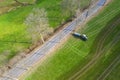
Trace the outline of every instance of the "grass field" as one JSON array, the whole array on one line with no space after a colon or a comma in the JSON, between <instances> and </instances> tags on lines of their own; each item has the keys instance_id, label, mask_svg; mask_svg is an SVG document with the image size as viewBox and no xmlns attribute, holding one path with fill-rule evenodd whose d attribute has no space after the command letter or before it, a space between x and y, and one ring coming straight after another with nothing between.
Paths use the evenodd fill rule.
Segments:
<instances>
[{"instance_id":1,"label":"grass field","mask_svg":"<svg viewBox=\"0 0 120 80\"><path fill-rule=\"evenodd\" d=\"M13 0L6 0L8 1L4 0L1 0L0 3L0 7L2 7L10 5L14 3L16 2ZM19 0L17 1L23 2L34 3L34 0Z\"/></svg>"},{"instance_id":2,"label":"grass field","mask_svg":"<svg viewBox=\"0 0 120 80\"><path fill-rule=\"evenodd\" d=\"M87 42L80 41L79 39L75 39L72 37L63 45L56 51L54 55L49 57L38 67L36 71L32 71L34 72L28 76L27 76L25 80L34 80L32 79L39 80L97 80L95 79L101 80L100 77L103 73L117 57L118 56L120 56L119 54L120 40L120 25L119 21L120 17L120 11L119 7L120 3L119 0L114 0L97 16L88 22L84 27L85 28L80 29L78 32L87 34L89 38ZM111 74L105 79L108 80L119 80L119 75L120 75L119 71L120 65L119 63L116 67L112 67L114 72L109 73ZM101 77L104 78L106 74L105 75ZM88 64L91 63L90 65Z\"/></svg>"},{"instance_id":3,"label":"grass field","mask_svg":"<svg viewBox=\"0 0 120 80\"><path fill-rule=\"evenodd\" d=\"M48 14L50 27L54 27L54 28L59 26L61 23L62 19L64 19L68 17L69 16L65 16L63 17L61 12L60 9L60 0L52 0L51 3L48 3L49 0L45 0L41 2L36 3L38 4L33 5L20 7L15 10L13 10L4 14L0 15L0 33L1 31L0 36L0 58L1 56L0 62L1 64L0 65L2 66L2 63L6 62L14 56L20 52L24 51L27 47L31 45L31 40L27 37L28 35L26 33L26 26L24 25L24 21L25 19L31 11L33 8L37 7L41 8L45 8ZM12 4L12 0L7 0L9 1L3 0L0 4L0 6L4 7L5 6L10 6L8 5ZM53 20L56 19L57 16L57 20ZM20 0L22 1L24 0ZM30 1L32 0L28 0Z\"/></svg>"},{"instance_id":4,"label":"grass field","mask_svg":"<svg viewBox=\"0 0 120 80\"><path fill-rule=\"evenodd\" d=\"M24 23L25 20L28 15L32 10L32 9L37 7L41 8L45 8L46 12L47 10L47 14L49 21L50 27L56 28L60 26L60 25L63 21L63 20L65 21L71 17L68 15L63 15L63 12L61 10L61 0L46 0L40 1L38 0L37 3L37 4L26 6L19 7L16 9L9 12L7 12L6 11L6 10L10 10L8 9L14 7L13 3L16 3L12 0L1 0L0 5L0 11L2 11L7 13L5 13L0 15L0 55L1 59L0 60L0 66L4 65L3 64L7 62L17 54L22 52L23 51L31 45L31 39L29 39L27 34L26 31L26 27ZM32 3L33 3L33 0L18 0L22 2L26 1ZM86 2L86 5L88 5L88 1L84 2L83 4L85 5ZM12 7L10 6L11 4L12 6ZM17 7L16 4L15 7Z\"/></svg>"},{"instance_id":5,"label":"grass field","mask_svg":"<svg viewBox=\"0 0 120 80\"><path fill-rule=\"evenodd\" d=\"M116 66L106 79L107 80L115 80L113 79L119 80L120 78L120 74L119 69L120 71L120 65Z\"/></svg>"}]
</instances>

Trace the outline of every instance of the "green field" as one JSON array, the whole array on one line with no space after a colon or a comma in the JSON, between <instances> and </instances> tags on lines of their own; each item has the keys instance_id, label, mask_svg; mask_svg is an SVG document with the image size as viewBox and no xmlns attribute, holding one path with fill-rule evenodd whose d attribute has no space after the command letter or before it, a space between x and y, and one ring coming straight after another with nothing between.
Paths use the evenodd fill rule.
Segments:
<instances>
[{"instance_id":1,"label":"green field","mask_svg":"<svg viewBox=\"0 0 120 80\"><path fill-rule=\"evenodd\" d=\"M36 4L25 6L17 7L21 5L14 5L16 4L15 1L11 0L1 0L0 4L0 22L0 58L1 56L0 62L0 66L7 62L16 55L16 54L21 53L25 50L30 46L31 46L31 40L26 32L26 27L24 23L25 20L29 13L31 13L32 9L35 8L45 8L46 12L47 10L47 14L49 21L49 23L50 27L55 28L59 27L60 25L70 19L70 15L63 15L64 12L62 12L61 7L61 0L46 0L40 1L38 0ZM27 2L31 3L35 2L32 0L18 0L22 2ZM88 5L88 1L83 1L83 3L82 3L81 2L82 7ZM9 12L6 12L10 9L14 7L15 8L16 6L16 9L14 9ZM84 4L84 6L82 5L83 4ZM1 13L2 12L3 10L3 13Z\"/></svg>"},{"instance_id":2,"label":"green field","mask_svg":"<svg viewBox=\"0 0 120 80\"><path fill-rule=\"evenodd\" d=\"M0 61L0 65L2 65L2 63L6 62L14 56L19 53L23 51L31 45L31 39L29 39L27 34L26 31L26 27L24 23L25 20L28 15L32 10L33 8L37 7L41 8L45 8L48 14L50 27L54 27L53 28L57 27L62 23L60 22L64 19L66 19L70 16L62 16L62 12L60 10L60 1L62 0L52 0L51 3L48 3L49 0L45 0L41 2L37 2L37 4L27 6L23 6L11 11L0 15L0 33L1 31L0 36L0 57L1 57ZM12 0L7 1L5 0L4 1L0 3L0 6L4 7L3 6L3 5L8 6L11 4L12 4ZM32 0L28 0L30 1Z\"/></svg>"},{"instance_id":3,"label":"green field","mask_svg":"<svg viewBox=\"0 0 120 80\"><path fill-rule=\"evenodd\" d=\"M13 0L6 0L8 1L4 0L1 0L0 3L0 7L2 7L10 5L15 3L15 1ZM19 0L17 1L23 2L34 3L34 0Z\"/></svg>"},{"instance_id":4,"label":"green field","mask_svg":"<svg viewBox=\"0 0 120 80\"><path fill-rule=\"evenodd\" d=\"M78 31L79 32L85 33L88 37L89 38L87 42L84 42L78 39L76 39L71 36L71 38L55 52L55 54L47 58L37 69L38 70L33 71L33 73L26 77L25 80L68 80L94 80L98 79L107 67L119 56L120 56L119 54L120 50L119 51L120 43L120 20L120 10L119 8L120 2L119 0L115 0L105 7L105 8L102 12L87 23L83 28ZM120 68L120 64L119 64L115 67L113 67L113 71L115 72L111 72L109 76L105 79L108 80L119 80L120 78L120 74L119 70Z\"/></svg>"}]
</instances>

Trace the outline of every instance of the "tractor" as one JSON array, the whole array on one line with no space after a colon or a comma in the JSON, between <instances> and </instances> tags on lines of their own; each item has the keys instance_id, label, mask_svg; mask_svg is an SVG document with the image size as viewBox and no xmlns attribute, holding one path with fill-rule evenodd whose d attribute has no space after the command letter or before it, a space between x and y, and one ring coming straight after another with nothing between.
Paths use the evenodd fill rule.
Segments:
<instances>
[{"instance_id":1,"label":"tractor","mask_svg":"<svg viewBox=\"0 0 120 80\"><path fill-rule=\"evenodd\" d=\"M87 36L85 34L81 34L76 32L73 32L72 35L76 38L78 38L84 41L88 40Z\"/></svg>"}]
</instances>

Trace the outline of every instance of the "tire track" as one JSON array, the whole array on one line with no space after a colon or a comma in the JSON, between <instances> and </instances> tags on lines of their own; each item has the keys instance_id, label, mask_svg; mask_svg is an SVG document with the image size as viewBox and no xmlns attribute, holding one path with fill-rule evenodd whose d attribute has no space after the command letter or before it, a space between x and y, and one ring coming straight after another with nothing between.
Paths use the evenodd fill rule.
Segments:
<instances>
[{"instance_id":1,"label":"tire track","mask_svg":"<svg viewBox=\"0 0 120 80\"><path fill-rule=\"evenodd\" d=\"M112 71L119 63L120 65L120 55L118 56L117 57L108 67L109 68L106 68L104 72L101 74L97 80L105 80L106 78Z\"/></svg>"},{"instance_id":2,"label":"tire track","mask_svg":"<svg viewBox=\"0 0 120 80\"><path fill-rule=\"evenodd\" d=\"M113 69L120 63L120 55L117 56L117 58L104 70L104 72L98 77L97 80L105 80L106 77L112 72ZM112 41L112 43L113 44L111 48L114 47L114 45L116 45L118 42L120 38L120 36L118 37L118 35L120 35L120 32L116 35L116 38ZM118 38L116 39L116 38Z\"/></svg>"},{"instance_id":3,"label":"tire track","mask_svg":"<svg viewBox=\"0 0 120 80\"><path fill-rule=\"evenodd\" d=\"M107 30L103 36L102 35L103 39L102 41L101 39L98 45L99 46L101 47L97 47L97 49L94 56L96 58L94 58L85 66L79 71L74 75L73 76L68 79L70 80L77 80L78 79L92 67L97 61L96 60L101 58L99 57L103 54L100 54L103 52L99 52L102 50L103 44L106 39L111 32L112 34L111 30L116 29L115 28L115 25L120 22L120 19L118 19L108 30L108 32ZM113 28L114 29L112 29L112 28Z\"/></svg>"},{"instance_id":4,"label":"tire track","mask_svg":"<svg viewBox=\"0 0 120 80\"><path fill-rule=\"evenodd\" d=\"M99 50L101 50L101 48L97 47L97 49L95 55L94 55L95 58L91 60L85 67L83 67L80 72L77 72L77 74L74 75L74 77L70 78L70 80L75 80L76 78L75 77L79 76L79 74L80 74L85 71L86 72L88 70L88 67L93 64L95 60L96 60L99 56L96 54L97 53L99 52ZM102 44L101 43L103 43L102 40L99 42L98 46L102 46ZM104 38L105 39L105 38ZM85 70L86 70L86 71Z\"/></svg>"},{"instance_id":5,"label":"tire track","mask_svg":"<svg viewBox=\"0 0 120 80\"><path fill-rule=\"evenodd\" d=\"M113 10L109 13L105 13L103 17L99 19L94 22L95 23L90 24L90 26L97 26L97 24L98 20L101 20L101 23L105 21L106 20L105 17L109 15L111 16L115 14L116 13L117 13L118 10L120 10L119 7L117 9ZM85 32L88 32L91 28L92 30L92 27L90 28ZM116 11L117 12L115 12L115 11Z\"/></svg>"}]
</instances>

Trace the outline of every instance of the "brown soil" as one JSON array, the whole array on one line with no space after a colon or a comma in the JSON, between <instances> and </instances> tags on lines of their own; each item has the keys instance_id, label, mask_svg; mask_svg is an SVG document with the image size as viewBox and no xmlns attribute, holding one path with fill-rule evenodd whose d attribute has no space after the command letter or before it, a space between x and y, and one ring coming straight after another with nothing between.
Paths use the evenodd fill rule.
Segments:
<instances>
[{"instance_id":1,"label":"brown soil","mask_svg":"<svg viewBox=\"0 0 120 80\"><path fill-rule=\"evenodd\" d=\"M0 0L0 2L1 2L5 0Z\"/></svg>"}]
</instances>

